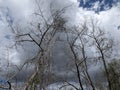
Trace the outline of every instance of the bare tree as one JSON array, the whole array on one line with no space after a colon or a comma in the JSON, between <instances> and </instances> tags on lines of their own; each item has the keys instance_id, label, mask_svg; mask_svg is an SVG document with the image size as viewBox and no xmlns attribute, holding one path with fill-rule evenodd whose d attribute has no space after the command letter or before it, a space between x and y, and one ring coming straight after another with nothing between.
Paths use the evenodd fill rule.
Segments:
<instances>
[{"instance_id":1,"label":"bare tree","mask_svg":"<svg viewBox=\"0 0 120 90\"><path fill-rule=\"evenodd\" d=\"M34 90L37 86L38 85L40 86L40 90L43 89L44 89L48 82L47 79L51 77L45 77L46 75L44 74L52 72L51 71L51 60L50 62L52 55L52 48L53 48L56 37L56 33L60 31L61 30L65 29L64 25L66 22L62 16L63 13L67 7L64 7L63 9L52 12L51 13L50 17L46 18L44 15L42 10L38 2L36 2L36 3L38 7L38 12L36 12L33 14L37 17L39 17L41 22L33 23L31 23L31 27L35 28L34 29L30 28L30 29L27 33L23 31L22 32L19 28L15 29L11 24L10 27L12 30L14 34L15 32L16 37L16 41L15 46L23 45L25 43L35 44L38 48L39 49L37 55L36 55L32 58L31 58L27 61L26 61L24 65L31 63L35 65L35 71L30 77L26 83L24 90L29 90L30 88L34 88Z\"/></svg>"},{"instance_id":2,"label":"bare tree","mask_svg":"<svg viewBox=\"0 0 120 90\"><path fill-rule=\"evenodd\" d=\"M50 77L46 77L46 74L52 72L51 68L52 66L51 60L52 54L52 50L56 41L57 33L59 32L63 32L65 31L67 37L67 41L72 54L74 64L77 77L79 84L80 87L78 88L73 85L67 81L64 81L69 85L73 87L77 90L84 90L84 86L83 86L85 79L88 85L89 84L91 89L94 90L95 90L95 87L93 82L89 73L88 61L87 61L89 58L87 54L87 45L90 42L88 41L93 42L93 46L95 46L97 51L98 51L99 55L98 59L102 60L103 64L105 70L109 88L109 90L111 90L111 84L109 76L109 73L107 69L107 61L106 63L107 58L111 53L112 48L113 44L112 40L111 40L105 36L106 34L98 27L96 30L95 25L92 21L92 31L90 30L88 30L86 23L80 28L75 27L75 28L70 29L65 27L66 21L62 16L68 6L62 9L54 11L51 10L51 16L46 18L42 9L37 1L38 0L35 0L38 7L38 12L33 13L38 20L36 23L32 22L30 24L31 26L28 31L23 31L18 28L16 30L11 24L9 25L11 29L16 36L16 41L15 46L18 46L26 44L24 43L34 44L38 49L38 50L37 54L33 57L28 59L22 66L23 67L29 63L30 63L35 66L35 70L31 76L28 79L24 88L24 90L28 90L32 88L34 90L36 90L37 86L39 86L40 90L45 90L45 88L50 80ZM16 74L11 77L12 78L16 76ZM18 69L19 71L23 69L22 68Z\"/></svg>"},{"instance_id":3,"label":"bare tree","mask_svg":"<svg viewBox=\"0 0 120 90\"><path fill-rule=\"evenodd\" d=\"M107 60L112 54L113 40L109 37L107 35L104 30L103 30L99 27L95 25L94 21L92 19L92 21L91 25L92 23L92 29L88 35L93 41L93 44L98 52L99 56L98 59L102 61L103 63L104 68L106 75L107 80L108 82L108 86L109 90L112 90L111 86L111 82L109 77L109 73L107 67Z\"/></svg>"},{"instance_id":4,"label":"bare tree","mask_svg":"<svg viewBox=\"0 0 120 90\"><path fill-rule=\"evenodd\" d=\"M21 69L22 71L23 66L19 67L20 66L13 64L15 63L10 62L10 57L9 59L10 55L9 56L10 53L10 48L7 48L5 53L4 58L1 59L5 61L4 62L0 62L2 66L5 66L3 67L2 68L0 76L1 74L5 79L6 80L3 79L1 84L0 82L0 88L5 89L9 89L14 90L14 89L11 83L11 80L14 80L15 76L20 73Z\"/></svg>"},{"instance_id":5,"label":"bare tree","mask_svg":"<svg viewBox=\"0 0 120 90\"><path fill-rule=\"evenodd\" d=\"M86 34L87 34L88 30L88 29L85 23L84 24L83 26L82 24L82 28L76 28L78 27L73 28L72 33L72 35L70 32L66 32L67 36L67 40L72 53L74 58L73 60L74 60L75 65L77 73L77 76L81 89L84 90L83 85L83 78L87 80L88 83L89 81L89 85L93 88L91 89L95 90L95 87L88 72L88 68L87 59L88 58L86 52L88 51L86 50L88 46L87 45L88 41L89 41Z\"/></svg>"}]
</instances>

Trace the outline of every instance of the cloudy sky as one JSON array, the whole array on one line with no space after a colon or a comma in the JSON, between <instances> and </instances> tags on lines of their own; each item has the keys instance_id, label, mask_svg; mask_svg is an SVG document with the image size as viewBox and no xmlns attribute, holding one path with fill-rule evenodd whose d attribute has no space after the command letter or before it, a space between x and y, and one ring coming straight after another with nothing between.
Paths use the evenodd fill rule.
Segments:
<instances>
[{"instance_id":1,"label":"cloudy sky","mask_svg":"<svg viewBox=\"0 0 120 90\"><path fill-rule=\"evenodd\" d=\"M79 3L78 0L40 0L45 2L41 7L47 12L45 13L49 12L49 6L51 3L55 3L52 5L57 9L67 6L71 5L73 6L69 7L64 15L66 17L69 19L68 25L72 25L75 24L77 25L85 21L86 20L89 22L92 16L93 19L100 21L98 25L105 29L108 33L109 32L112 37L114 37L117 42L120 42L119 40L120 36L120 4L116 5L112 5L114 6L110 9L96 13L94 11L90 10L84 9L81 7L79 7ZM32 15L36 10L36 3L33 1L35 0L0 0L0 55L2 63L6 62L2 60L7 60L4 58L7 58L7 54L6 53L8 49L7 48L14 43L14 36L10 29L10 28L7 21L5 20L8 20L11 24L15 23L16 25L19 21L19 25L21 25L21 27L26 27L28 22L30 21ZM13 50L9 50L9 58L10 62L11 62L15 64L19 64L21 60L21 56L23 56L15 49L11 49ZM97 2L94 6L93 8L95 8L99 6L99 2ZM41 3L43 3L42 1Z\"/></svg>"}]
</instances>

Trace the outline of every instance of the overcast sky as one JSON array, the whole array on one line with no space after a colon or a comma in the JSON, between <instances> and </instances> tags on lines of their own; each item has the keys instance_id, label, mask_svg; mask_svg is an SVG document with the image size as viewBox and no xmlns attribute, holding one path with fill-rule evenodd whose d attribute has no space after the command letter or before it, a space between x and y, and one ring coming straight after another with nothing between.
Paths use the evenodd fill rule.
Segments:
<instances>
[{"instance_id":1,"label":"overcast sky","mask_svg":"<svg viewBox=\"0 0 120 90\"><path fill-rule=\"evenodd\" d=\"M100 12L99 14L94 12L95 11L89 11L79 7L78 8L79 4L77 1L78 0L42 0L45 1L45 4L41 6L48 12L49 10L48 6L52 3L55 2L54 7L59 9L60 8L67 6L72 4L72 7L69 8L64 15L65 17L69 18L69 23L67 24L71 25L76 24L76 25L81 23L87 20L89 21L91 17L99 21L99 25L107 31L110 32L111 36L113 36L119 43L120 33L120 27L119 29L120 23L120 4L117 5L112 7L111 9L104 11ZM6 47L7 47L13 44L14 42L13 34L11 32L10 27L9 29L8 24L6 21L6 17L8 14L9 18L9 20L12 24L13 22L15 23L19 22L20 25L24 25L21 27L25 27L26 23L30 21L31 17L30 19L31 16L34 12L36 8L36 6L35 2L32 1L34 0L0 0L0 56L2 60L4 58L3 53L6 57ZM16 64L20 63L21 59L21 54L14 49L12 50L10 50L10 54L9 60L15 64ZM95 4L95 8L98 4Z\"/></svg>"}]
</instances>

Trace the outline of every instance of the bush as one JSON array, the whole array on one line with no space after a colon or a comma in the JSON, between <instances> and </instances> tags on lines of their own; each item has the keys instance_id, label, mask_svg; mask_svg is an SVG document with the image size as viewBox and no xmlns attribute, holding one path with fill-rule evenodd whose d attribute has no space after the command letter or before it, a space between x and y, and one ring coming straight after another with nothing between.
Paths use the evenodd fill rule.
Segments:
<instances>
[{"instance_id":1,"label":"bush","mask_svg":"<svg viewBox=\"0 0 120 90\"><path fill-rule=\"evenodd\" d=\"M112 62L108 64L109 77L111 82L112 88L112 90L120 90L120 61L118 60L112 60Z\"/></svg>"}]
</instances>

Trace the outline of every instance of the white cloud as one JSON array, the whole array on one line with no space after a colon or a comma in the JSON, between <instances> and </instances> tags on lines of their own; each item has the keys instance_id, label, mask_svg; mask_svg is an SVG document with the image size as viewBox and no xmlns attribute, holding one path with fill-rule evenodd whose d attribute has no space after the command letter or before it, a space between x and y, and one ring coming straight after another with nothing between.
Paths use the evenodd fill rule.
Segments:
<instances>
[{"instance_id":1,"label":"white cloud","mask_svg":"<svg viewBox=\"0 0 120 90\"><path fill-rule=\"evenodd\" d=\"M110 36L112 36L117 40L119 40L120 36L120 30L118 30L118 26L120 25L120 10L119 5L117 6L115 6L108 10L104 11L103 11L98 14L93 11L88 11L81 8L80 7L77 13L76 18L75 19L77 20L75 20L77 24L82 23L86 20L89 22L91 17L92 18L94 18L92 19L100 21L99 22L99 26L103 28L108 32L112 35Z\"/></svg>"},{"instance_id":2,"label":"white cloud","mask_svg":"<svg viewBox=\"0 0 120 90\"><path fill-rule=\"evenodd\" d=\"M29 13L30 15L34 8L32 5L32 4L31 0L3 0L1 1L2 3L1 2L0 7L4 7L5 8L6 7L10 9L12 16L16 19L24 18L25 17L29 15Z\"/></svg>"}]
</instances>

